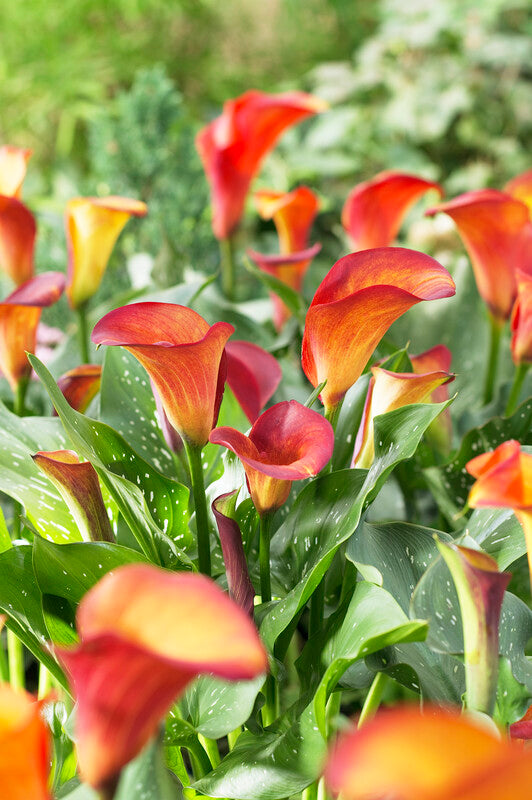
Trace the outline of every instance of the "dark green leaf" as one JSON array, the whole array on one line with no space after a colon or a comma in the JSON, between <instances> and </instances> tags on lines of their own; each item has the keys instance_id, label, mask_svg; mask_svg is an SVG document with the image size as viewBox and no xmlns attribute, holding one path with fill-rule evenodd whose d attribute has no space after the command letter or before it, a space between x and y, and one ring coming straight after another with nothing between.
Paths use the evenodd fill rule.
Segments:
<instances>
[{"instance_id":1,"label":"dark green leaf","mask_svg":"<svg viewBox=\"0 0 532 800\"><path fill-rule=\"evenodd\" d=\"M255 700L264 682L263 676L251 681L228 682L209 676L202 676L195 680L189 688L181 701L184 714L188 716L193 727L197 732L209 738L217 739L227 734L246 722L251 714L254 706Z\"/></svg>"}]
</instances>

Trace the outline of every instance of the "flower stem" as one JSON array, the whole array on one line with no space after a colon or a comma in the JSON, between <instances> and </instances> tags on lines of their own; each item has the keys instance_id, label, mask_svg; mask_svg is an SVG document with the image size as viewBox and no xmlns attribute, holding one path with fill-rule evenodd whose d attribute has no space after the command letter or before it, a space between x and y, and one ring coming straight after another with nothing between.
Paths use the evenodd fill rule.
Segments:
<instances>
[{"instance_id":1,"label":"flower stem","mask_svg":"<svg viewBox=\"0 0 532 800\"><path fill-rule=\"evenodd\" d=\"M216 740L209 738L205 737L198 733L198 739L201 745L202 745L208 756L213 768L219 765L221 760Z\"/></svg>"},{"instance_id":2,"label":"flower stem","mask_svg":"<svg viewBox=\"0 0 532 800\"><path fill-rule=\"evenodd\" d=\"M195 507L198 555L199 569L201 573L210 576L211 572L210 541L208 515L203 473L203 467L201 455L202 448L186 442L184 444L188 459Z\"/></svg>"},{"instance_id":3,"label":"flower stem","mask_svg":"<svg viewBox=\"0 0 532 800\"><path fill-rule=\"evenodd\" d=\"M236 744L238 739L242 732L241 725L239 727L227 734L227 738L228 742L228 748L230 752L234 748Z\"/></svg>"},{"instance_id":4,"label":"flower stem","mask_svg":"<svg viewBox=\"0 0 532 800\"><path fill-rule=\"evenodd\" d=\"M9 667L9 675L10 683L13 689L25 689L24 651L22 643L13 631L8 628L7 633L8 659Z\"/></svg>"},{"instance_id":5,"label":"flower stem","mask_svg":"<svg viewBox=\"0 0 532 800\"><path fill-rule=\"evenodd\" d=\"M523 384L530 365L526 362L522 362L516 366L514 378L507 404L505 411L505 416L510 416L516 409Z\"/></svg>"},{"instance_id":6,"label":"flower stem","mask_svg":"<svg viewBox=\"0 0 532 800\"><path fill-rule=\"evenodd\" d=\"M29 377L22 377L18 383L14 394L13 411L16 415L20 417L24 415L25 408L24 403L29 381ZM16 499L13 503L13 513L12 536L13 539L17 539L20 537L21 529L21 522L22 506Z\"/></svg>"},{"instance_id":7,"label":"flower stem","mask_svg":"<svg viewBox=\"0 0 532 800\"><path fill-rule=\"evenodd\" d=\"M335 432L340 413L342 407L343 399L336 404L337 405L327 407L325 411L325 417L329 422L332 426Z\"/></svg>"},{"instance_id":8,"label":"flower stem","mask_svg":"<svg viewBox=\"0 0 532 800\"><path fill-rule=\"evenodd\" d=\"M231 236L220 240L221 262L221 269L222 289L225 296L229 301L233 301L235 294L235 265L233 240Z\"/></svg>"},{"instance_id":9,"label":"flower stem","mask_svg":"<svg viewBox=\"0 0 532 800\"><path fill-rule=\"evenodd\" d=\"M489 313L490 333L490 342L488 364L485 379L483 402L485 406L491 401L493 397L496 380L498 361L499 347L503 325L500 320L496 319L493 315Z\"/></svg>"},{"instance_id":10,"label":"flower stem","mask_svg":"<svg viewBox=\"0 0 532 800\"><path fill-rule=\"evenodd\" d=\"M259 548L260 583L261 595L261 599L263 603L271 600L270 553L270 538L271 520L272 518L270 514L265 514L260 517Z\"/></svg>"},{"instance_id":11,"label":"flower stem","mask_svg":"<svg viewBox=\"0 0 532 800\"><path fill-rule=\"evenodd\" d=\"M40 662L39 667L38 694L38 699L43 699L49 692L52 686L52 676L48 669Z\"/></svg>"},{"instance_id":12,"label":"flower stem","mask_svg":"<svg viewBox=\"0 0 532 800\"><path fill-rule=\"evenodd\" d=\"M380 704L385 686L388 681L388 676L383 672L378 672L375 677L369 690L365 700L363 706L358 722L358 728L374 716Z\"/></svg>"},{"instance_id":13,"label":"flower stem","mask_svg":"<svg viewBox=\"0 0 532 800\"><path fill-rule=\"evenodd\" d=\"M79 350L82 363L90 363L89 346L89 339L87 315L87 304L85 302L76 308L76 312L78 325L78 329L77 329Z\"/></svg>"}]
</instances>

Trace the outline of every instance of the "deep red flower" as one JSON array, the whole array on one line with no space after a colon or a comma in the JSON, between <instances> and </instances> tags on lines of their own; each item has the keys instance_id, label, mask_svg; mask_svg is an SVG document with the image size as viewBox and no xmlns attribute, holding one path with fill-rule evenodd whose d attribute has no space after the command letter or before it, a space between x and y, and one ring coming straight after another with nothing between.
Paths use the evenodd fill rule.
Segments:
<instances>
[{"instance_id":1,"label":"deep red flower","mask_svg":"<svg viewBox=\"0 0 532 800\"><path fill-rule=\"evenodd\" d=\"M250 422L253 424L266 404L274 394L282 378L282 371L275 357L260 347L250 342L238 340L228 341L225 348L227 362L227 383Z\"/></svg>"},{"instance_id":2,"label":"deep red flower","mask_svg":"<svg viewBox=\"0 0 532 800\"><path fill-rule=\"evenodd\" d=\"M100 389L102 369L101 365L91 364L83 364L70 370L64 374L58 379L57 383L65 398L71 407L83 414L94 397Z\"/></svg>"}]
</instances>

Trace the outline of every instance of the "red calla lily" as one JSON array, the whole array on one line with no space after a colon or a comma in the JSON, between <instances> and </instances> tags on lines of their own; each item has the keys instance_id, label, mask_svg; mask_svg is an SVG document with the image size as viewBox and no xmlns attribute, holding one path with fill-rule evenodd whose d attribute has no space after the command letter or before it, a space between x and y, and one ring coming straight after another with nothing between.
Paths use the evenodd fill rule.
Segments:
<instances>
[{"instance_id":1,"label":"red calla lily","mask_svg":"<svg viewBox=\"0 0 532 800\"><path fill-rule=\"evenodd\" d=\"M512 334L511 347L512 357L515 364L532 363L532 275L516 270L517 288L517 297L511 313L511 328Z\"/></svg>"},{"instance_id":2,"label":"red calla lily","mask_svg":"<svg viewBox=\"0 0 532 800\"><path fill-rule=\"evenodd\" d=\"M222 495L214 500L211 506L215 519L219 534L226 571L229 595L252 619L253 615L255 591L250 578L240 529L238 524L232 517L239 489Z\"/></svg>"},{"instance_id":3,"label":"red calla lily","mask_svg":"<svg viewBox=\"0 0 532 800\"><path fill-rule=\"evenodd\" d=\"M336 262L318 288L307 314L303 340L302 363L304 372L314 387L328 380L320 396L327 410L334 408L360 375L379 341L393 322L413 305L423 300L433 300L455 295L455 285L450 275L437 261L421 253L401 248L377 248L348 255Z\"/></svg>"},{"instance_id":4,"label":"red calla lily","mask_svg":"<svg viewBox=\"0 0 532 800\"><path fill-rule=\"evenodd\" d=\"M109 573L84 596L77 610L77 627L81 640L79 645L70 649L57 649L57 654L70 679L77 702L76 726L78 757L81 774L88 783L101 790L114 784L122 767L135 756L154 734L160 721L193 678L201 674L210 673L228 680L250 679L267 670L267 657L256 630L248 615L212 581L204 576L188 573L174 573L149 565L128 565Z\"/></svg>"},{"instance_id":5,"label":"red calla lily","mask_svg":"<svg viewBox=\"0 0 532 800\"><path fill-rule=\"evenodd\" d=\"M241 218L247 193L251 182L260 169L264 157L275 145L281 134L289 127L311 115L325 110L328 106L316 97L297 91L273 95L251 89L237 98L227 101L224 105L223 113L200 131L196 139L196 146L211 188L211 196L213 211L213 232L218 239L228 238L234 231Z\"/></svg>"},{"instance_id":6,"label":"red calla lily","mask_svg":"<svg viewBox=\"0 0 532 800\"><path fill-rule=\"evenodd\" d=\"M532 706L530 706L524 716L519 720L511 725L510 724L509 731L510 735L513 739L526 740L532 739Z\"/></svg>"},{"instance_id":7,"label":"red calla lily","mask_svg":"<svg viewBox=\"0 0 532 800\"><path fill-rule=\"evenodd\" d=\"M301 186L288 193L284 193L265 190L254 193L255 204L258 212L263 219L273 219L279 237L280 249L281 254L289 254L298 252L306 249L311 228L319 208L319 202L317 197L311 189L305 186Z\"/></svg>"},{"instance_id":8,"label":"red calla lily","mask_svg":"<svg viewBox=\"0 0 532 800\"><path fill-rule=\"evenodd\" d=\"M372 179L357 185L349 194L342 211L342 224L349 236L354 249L359 250L389 246L395 239L405 216L418 199L429 190L433 189L443 195L443 190L439 184L405 173L390 170L379 173Z\"/></svg>"},{"instance_id":9,"label":"red calla lily","mask_svg":"<svg viewBox=\"0 0 532 800\"><path fill-rule=\"evenodd\" d=\"M262 409L274 394L282 378L282 371L275 357L260 347L250 342L237 340L227 342L225 349L227 361L227 383L250 422L254 423Z\"/></svg>"},{"instance_id":10,"label":"red calla lily","mask_svg":"<svg viewBox=\"0 0 532 800\"><path fill-rule=\"evenodd\" d=\"M334 445L334 433L331 424L319 414L293 400L279 403L271 407L256 420L248 436L230 427L215 428L208 439L213 443L227 447L239 457L245 469L248 487L257 512L263 516L281 507L288 497L292 481L308 478L319 473L331 458Z\"/></svg>"},{"instance_id":11,"label":"red calla lily","mask_svg":"<svg viewBox=\"0 0 532 800\"><path fill-rule=\"evenodd\" d=\"M20 148L9 145L5 145L0 148L0 195L11 197L20 198L21 190L27 169L27 164L32 154L31 149Z\"/></svg>"},{"instance_id":12,"label":"red calla lily","mask_svg":"<svg viewBox=\"0 0 532 800\"><path fill-rule=\"evenodd\" d=\"M14 392L21 379L29 377L31 369L25 352L35 352L37 328L43 308L56 302L62 294L65 283L64 275L57 272L49 272L36 276L18 288L0 303L0 366Z\"/></svg>"},{"instance_id":13,"label":"red calla lily","mask_svg":"<svg viewBox=\"0 0 532 800\"><path fill-rule=\"evenodd\" d=\"M16 691L7 684L1 684L0 689L0 783L2 800L51 800L47 786L48 780L50 744L50 734L41 715L42 704L34 700L32 696L22 691Z\"/></svg>"},{"instance_id":14,"label":"red calla lily","mask_svg":"<svg viewBox=\"0 0 532 800\"><path fill-rule=\"evenodd\" d=\"M145 302L121 307L110 312L99 321L93 330L92 341L97 344L122 346L133 354L145 368L156 387L169 420L178 433L193 445L201 447L208 441L209 434L217 420L226 374L225 344L235 329L229 323L219 322L211 327L200 315L188 308L174 304Z\"/></svg>"},{"instance_id":15,"label":"red calla lily","mask_svg":"<svg viewBox=\"0 0 532 800\"><path fill-rule=\"evenodd\" d=\"M91 364L83 364L68 371L58 379L57 384L71 407L80 412L84 413L92 400L100 389L102 369L101 365Z\"/></svg>"},{"instance_id":16,"label":"red calla lily","mask_svg":"<svg viewBox=\"0 0 532 800\"><path fill-rule=\"evenodd\" d=\"M0 195L0 267L18 286L32 277L34 269L34 252L36 233L36 224L33 215L23 203L15 197Z\"/></svg>"},{"instance_id":17,"label":"red calla lily","mask_svg":"<svg viewBox=\"0 0 532 800\"><path fill-rule=\"evenodd\" d=\"M530 214L532 215L532 169L531 169L515 177L508 182L503 190L515 198L523 202L528 206Z\"/></svg>"}]
</instances>

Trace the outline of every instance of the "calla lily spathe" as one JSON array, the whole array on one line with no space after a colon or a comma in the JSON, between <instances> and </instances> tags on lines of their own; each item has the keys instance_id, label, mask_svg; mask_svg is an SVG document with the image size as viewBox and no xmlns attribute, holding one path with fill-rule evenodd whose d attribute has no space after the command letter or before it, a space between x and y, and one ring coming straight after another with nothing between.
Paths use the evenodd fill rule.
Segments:
<instances>
[{"instance_id":1,"label":"calla lily spathe","mask_svg":"<svg viewBox=\"0 0 532 800\"><path fill-rule=\"evenodd\" d=\"M23 203L15 197L0 195L0 268L19 286L31 278L34 272L34 255L36 232L36 224L33 215Z\"/></svg>"},{"instance_id":2,"label":"calla lily spathe","mask_svg":"<svg viewBox=\"0 0 532 800\"><path fill-rule=\"evenodd\" d=\"M278 234L281 254L289 254L298 252L307 248L310 230L319 209L319 201L316 195L309 187L300 186L290 192L284 193L265 190L254 193L255 205L260 216L264 219L273 219Z\"/></svg>"},{"instance_id":3,"label":"calla lily spathe","mask_svg":"<svg viewBox=\"0 0 532 800\"><path fill-rule=\"evenodd\" d=\"M378 343L391 324L412 306L424 300L434 300L455 295L455 285L450 275L437 261L421 253L401 248L377 248L348 255L336 262L318 288L306 317L302 354L302 367L314 387L328 380L320 396L327 411L338 405L347 391L357 380Z\"/></svg>"},{"instance_id":4,"label":"calla lily spathe","mask_svg":"<svg viewBox=\"0 0 532 800\"><path fill-rule=\"evenodd\" d=\"M65 373L58 379L57 384L70 406L79 412L84 413L95 396L100 391L102 369L101 365L93 364L83 364L72 369Z\"/></svg>"},{"instance_id":5,"label":"calla lily spathe","mask_svg":"<svg viewBox=\"0 0 532 800\"><path fill-rule=\"evenodd\" d=\"M266 404L271 398L281 382L282 372L278 362L272 355L259 346L247 341L237 340L228 341L225 348L227 363L227 383L251 424L253 424Z\"/></svg>"},{"instance_id":6,"label":"calla lily spathe","mask_svg":"<svg viewBox=\"0 0 532 800\"><path fill-rule=\"evenodd\" d=\"M0 149L0 195L18 198L20 199L22 186L27 170L27 164L32 154L32 150L9 145L3 145Z\"/></svg>"},{"instance_id":7,"label":"calla lily spathe","mask_svg":"<svg viewBox=\"0 0 532 800\"><path fill-rule=\"evenodd\" d=\"M517 297L513 307L510 321L512 334L511 345L512 358L516 365L523 363L532 364L532 275L516 270Z\"/></svg>"},{"instance_id":8,"label":"calla lily spathe","mask_svg":"<svg viewBox=\"0 0 532 800\"><path fill-rule=\"evenodd\" d=\"M41 715L42 703L35 701L33 697L25 692L13 690L8 684L0 684L0 786L2 800L50 800L50 794L48 790L48 781L50 746L50 734Z\"/></svg>"},{"instance_id":9,"label":"calla lily spathe","mask_svg":"<svg viewBox=\"0 0 532 800\"><path fill-rule=\"evenodd\" d=\"M131 352L145 368L157 390L169 421L182 437L195 446L202 447L208 440L210 432L216 423L221 402L226 375L225 344L234 331L233 326L221 321L210 327L201 316L189 308L174 304L144 302L121 307L112 311L101 319L93 330L92 341L99 345L122 346Z\"/></svg>"}]
</instances>

